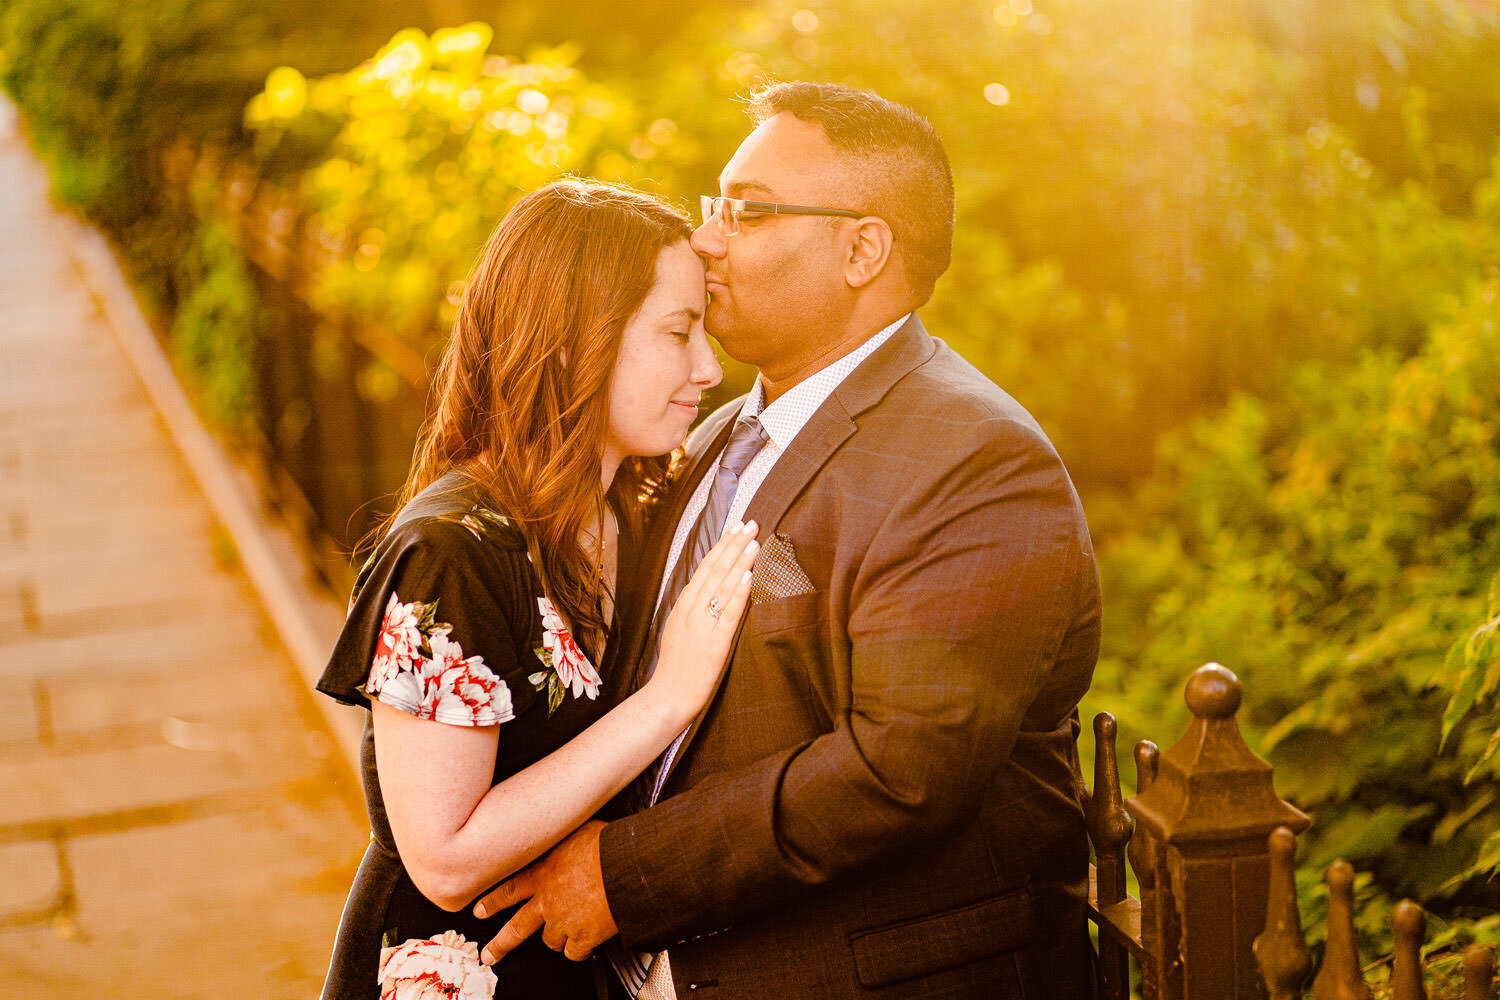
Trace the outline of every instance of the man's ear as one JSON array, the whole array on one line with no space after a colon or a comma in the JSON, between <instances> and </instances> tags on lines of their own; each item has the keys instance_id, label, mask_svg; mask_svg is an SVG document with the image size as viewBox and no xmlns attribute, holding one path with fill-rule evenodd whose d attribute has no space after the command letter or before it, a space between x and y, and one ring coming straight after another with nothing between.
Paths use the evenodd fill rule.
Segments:
<instances>
[{"instance_id":1,"label":"man's ear","mask_svg":"<svg viewBox=\"0 0 1500 1000\"><path fill-rule=\"evenodd\" d=\"M853 288L862 288L876 279L889 264L893 243L893 236L889 225L882 219L872 216L859 219L848 245L849 256L845 268L846 282Z\"/></svg>"}]
</instances>

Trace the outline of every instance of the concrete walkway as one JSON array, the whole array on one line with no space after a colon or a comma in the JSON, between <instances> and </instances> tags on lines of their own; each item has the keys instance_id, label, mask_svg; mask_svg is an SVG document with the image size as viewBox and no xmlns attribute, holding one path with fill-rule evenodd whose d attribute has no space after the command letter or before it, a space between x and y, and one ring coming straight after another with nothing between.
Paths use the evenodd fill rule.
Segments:
<instances>
[{"instance_id":1,"label":"concrete walkway","mask_svg":"<svg viewBox=\"0 0 1500 1000\"><path fill-rule=\"evenodd\" d=\"M345 892L367 836L360 799L347 764L237 561L235 546L212 516L69 254L41 169L18 134L9 105L0 101L0 468L0 980L4 996L63 998L309 998L317 995Z\"/></svg>"}]
</instances>

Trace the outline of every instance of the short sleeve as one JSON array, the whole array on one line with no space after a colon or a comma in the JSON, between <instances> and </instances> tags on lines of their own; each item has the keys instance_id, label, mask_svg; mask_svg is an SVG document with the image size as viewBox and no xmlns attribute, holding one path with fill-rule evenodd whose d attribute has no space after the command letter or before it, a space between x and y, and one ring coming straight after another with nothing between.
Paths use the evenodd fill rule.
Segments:
<instances>
[{"instance_id":1,"label":"short sleeve","mask_svg":"<svg viewBox=\"0 0 1500 1000\"><path fill-rule=\"evenodd\" d=\"M345 625L317 689L352 705L376 700L414 716L451 725L480 727L509 722L524 705L514 704L512 695L530 701L520 654L533 630L533 614L526 609L535 602L523 545L503 545L458 523L428 517L400 525L387 536L359 578Z\"/></svg>"}]
</instances>

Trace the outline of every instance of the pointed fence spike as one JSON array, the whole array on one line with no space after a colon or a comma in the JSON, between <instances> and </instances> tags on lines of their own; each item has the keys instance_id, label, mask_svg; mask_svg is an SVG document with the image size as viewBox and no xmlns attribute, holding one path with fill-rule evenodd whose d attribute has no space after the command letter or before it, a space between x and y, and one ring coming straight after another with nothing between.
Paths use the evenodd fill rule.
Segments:
<instances>
[{"instance_id":1,"label":"pointed fence spike","mask_svg":"<svg viewBox=\"0 0 1500 1000\"><path fill-rule=\"evenodd\" d=\"M1493 954L1490 948L1476 944L1471 946L1465 951L1463 959L1464 975L1464 1000L1494 1000L1493 969Z\"/></svg>"},{"instance_id":2,"label":"pointed fence spike","mask_svg":"<svg viewBox=\"0 0 1500 1000\"><path fill-rule=\"evenodd\" d=\"M1121 902L1126 896L1125 849L1134 823L1123 805L1116 750L1117 723L1110 713L1100 713L1094 717L1095 751L1094 786L1086 817L1088 832L1095 850L1097 903L1101 908ZM1104 997L1127 1000L1129 993L1128 952L1116 943L1106 943L1101 933L1099 968Z\"/></svg>"},{"instance_id":3,"label":"pointed fence spike","mask_svg":"<svg viewBox=\"0 0 1500 1000\"><path fill-rule=\"evenodd\" d=\"M1393 922L1395 942L1393 970L1391 978L1392 988L1392 1000L1427 1000L1423 979L1421 949L1425 935L1425 915L1419 906L1411 900L1402 900L1395 908Z\"/></svg>"},{"instance_id":4,"label":"pointed fence spike","mask_svg":"<svg viewBox=\"0 0 1500 1000\"><path fill-rule=\"evenodd\" d=\"M1126 894L1124 851L1133 827L1133 821L1123 806L1116 751L1117 724L1113 716L1106 712L1097 714L1094 719L1095 749L1094 787L1087 819L1089 833L1096 852L1098 875L1098 903L1104 905L1122 901Z\"/></svg>"},{"instance_id":5,"label":"pointed fence spike","mask_svg":"<svg viewBox=\"0 0 1500 1000\"><path fill-rule=\"evenodd\" d=\"M1127 848L1128 865L1136 874L1140 894L1142 947L1146 954L1140 963L1141 995L1145 1000L1158 1000L1160 993L1158 982L1158 942L1157 914L1158 896L1156 884L1157 845L1144 825L1137 824ZM1158 746L1152 741L1142 739L1134 747L1137 796L1147 791L1157 777L1160 754Z\"/></svg>"},{"instance_id":6,"label":"pointed fence spike","mask_svg":"<svg viewBox=\"0 0 1500 1000\"><path fill-rule=\"evenodd\" d=\"M1253 950L1271 1000L1301 1000L1303 984L1310 975L1312 967L1311 955L1306 945L1300 920L1295 883L1295 835L1290 828L1283 826L1273 831L1268 838L1270 861L1267 909L1265 928L1254 941Z\"/></svg>"},{"instance_id":7,"label":"pointed fence spike","mask_svg":"<svg viewBox=\"0 0 1500 1000\"><path fill-rule=\"evenodd\" d=\"M1151 838L1143 828L1134 832L1127 849L1128 860L1131 868L1135 873L1143 896L1155 886L1154 857L1155 853ZM1136 744L1134 751L1137 779L1137 794L1144 793L1156 778L1159 759L1159 750L1156 744L1149 740L1141 740Z\"/></svg>"},{"instance_id":8,"label":"pointed fence spike","mask_svg":"<svg viewBox=\"0 0 1500 1000\"><path fill-rule=\"evenodd\" d=\"M1156 743L1150 740L1143 739L1137 743L1134 749L1134 758L1137 769L1137 792L1144 792L1156 778L1158 770L1159 758L1159 749Z\"/></svg>"},{"instance_id":9,"label":"pointed fence spike","mask_svg":"<svg viewBox=\"0 0 1500 1000\"><path fill-rule=\"evenodd\" d=\"M1325 878L1329 888L1329 902L1327 920L1327 934L1323 963L1313 984L1313 1000L1370 1000L1371 994L1360 969L1353 916L1354 872L1348 862L1338 859L1329 866Z\"/></svg>"}]
</instances>

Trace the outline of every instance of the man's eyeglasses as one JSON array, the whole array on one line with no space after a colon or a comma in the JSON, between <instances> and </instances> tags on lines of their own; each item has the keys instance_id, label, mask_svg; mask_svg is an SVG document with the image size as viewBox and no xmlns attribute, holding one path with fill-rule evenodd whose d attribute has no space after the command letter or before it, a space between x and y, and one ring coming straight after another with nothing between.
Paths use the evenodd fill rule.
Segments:
<instances>
[{"instance_id":1,"label":"man's eyeglasses","mask_svg":"<svg viewBox=\"0 0 1500 1000\"><path fill-rule=\"evenodd\" d=\"M866 214L850 210L753 201L700 195L700 206L704 223L717 222L724 236L739 234L742 213L777 215L798 215L837 216L853 218L864 218Z\"/></svg>"}]
</instances>

